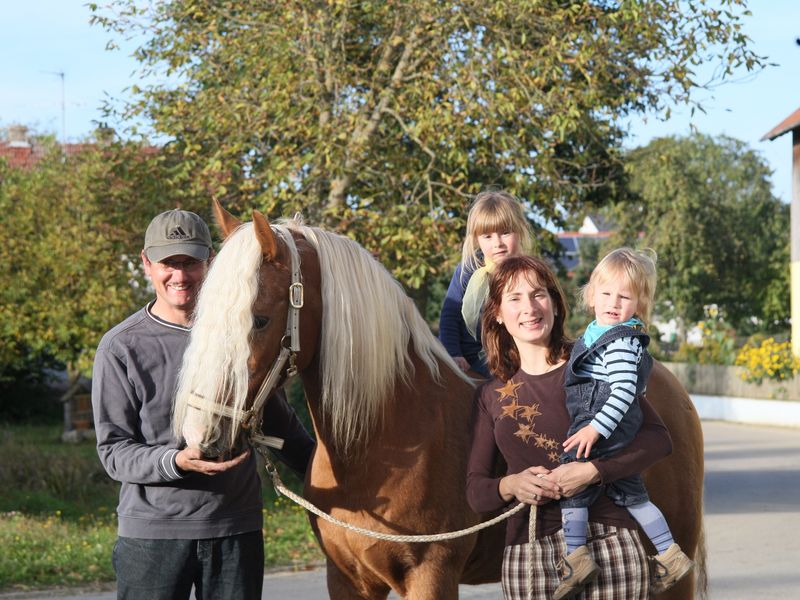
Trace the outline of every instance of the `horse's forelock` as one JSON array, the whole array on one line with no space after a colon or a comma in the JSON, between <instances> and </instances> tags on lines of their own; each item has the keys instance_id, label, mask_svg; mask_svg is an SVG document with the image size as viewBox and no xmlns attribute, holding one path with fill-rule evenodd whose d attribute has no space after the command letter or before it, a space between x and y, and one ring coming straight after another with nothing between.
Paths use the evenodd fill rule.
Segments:
<instances>
[{"instance_id":1,"label":"horse's forelock","mask_svg":"<svg viewBox=\"0 0 800 600\"><path fill-rule=\"evenodd\" d=\"M180 437L191 393L200 394L208 403L220 398L230 398L229 406L239 415L245 408L249 379L247 364L250 353L249 337L252 329L252 306L258 292L258 276L262 254L251 223L247 223L236 230L225 242L220 252L213 260L198 296L190 342L184 355L177 391L173 424L176 435ZM201 422L206 432L217 426L219 416L209 410L201 410ZM237 427L232 427L230 440L224 440L233 445Z\"/></svg>"}]
</instances>

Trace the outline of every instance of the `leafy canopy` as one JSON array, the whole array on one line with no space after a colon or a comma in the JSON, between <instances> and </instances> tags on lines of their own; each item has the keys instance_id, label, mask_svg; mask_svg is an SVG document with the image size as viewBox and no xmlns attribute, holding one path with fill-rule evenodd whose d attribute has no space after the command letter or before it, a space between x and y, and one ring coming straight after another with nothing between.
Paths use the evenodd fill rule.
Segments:
<instances>
[{"instance_id":1,"label":"leafy canopy","mask_svg":"<svg viewBox=\"0 0 800 600\"><path fill-rule=\"evenodd\" d=\"M231 210L245 213L256 207L275 217L302 211L311 222L344 232L371 249L407 285L416 289L443 271L458 252L470 196L488 186L500 186L527 200L543 246L549 242L542 225L588 204L603 204L620 180L621 116L646 110L666 110L671 102L693 102L694 68L703 61L718 60L723 76L741 66L750 69L761 65L741 31L745 0L719 0L712 9L702 0L557 1L553 0L443 1L329 0L275 2L271 0L174 0L170 2L115 1L108 10L93 6L95 22L120 35L144 40L136 52L143 74L156 82L132 87L133 100L118 108L124 117L148 123L155 133L169 138L183 165L173 173L173 182L198 198L217 197Z\"/></svg>"},{"instance_id":2,"label":"leafy canopy","mask_svg":"<svg viewBox=\"0 0 800 600\"><path fill-rule=\"evenodd\" d=\"M625 241L653 248L658 254L658 300L670 302L676 314L692 322L703 318L704 306L715 304L721 308L729 321L740 328L753 328L752 316L765 323L767 329L785 326L789 313L789 208L772 194L769 169L758 153L739 140L723 136L715 138L699 135L661 138L630 152L627 166L634 200L615 206L614 215Z\"/></svg>"},{"instance_id":3,"label":"leafy canopy","mask_svg":"<svg viewBox=\"0 0 800 600\"><path fill-rule=\"evenodd\" d=\"M43 159L32 169L13 169L0 159L0 230L7 233L0 250L0 379L36 366L44 356L67 366L72 376L90 371L94 351L103 333L124 318L145 301L144 281L137 269L145 227L155 213L171 207L165 195L160 158L134 144L119 145L112 147L88 145L81 154L65 157L53 140L37 140L47 148Z\"/></svg>"}]
</instances>

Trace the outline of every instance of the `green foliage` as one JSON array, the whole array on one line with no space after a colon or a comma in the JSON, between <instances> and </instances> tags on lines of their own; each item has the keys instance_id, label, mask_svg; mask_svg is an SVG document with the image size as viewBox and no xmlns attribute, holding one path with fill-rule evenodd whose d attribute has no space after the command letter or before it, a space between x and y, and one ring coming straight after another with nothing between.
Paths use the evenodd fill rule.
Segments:
<instances>
[{"instance_id":1,"label":"green foliage","mask_svg":"<svg viewBox=\"0 0 800 600\"><path fill-rule=\"evenodd\" d=\"M613 215L620 228L618 242L653 248L658 254L658 300L662 316L672 313L690 322L703 318L703 306L716 303L736 328L742 330L753 327L754 319L769 328L784 327L789 315L789 208L772 195L770 180L770 170L758 153L733 138L694 135L686 138L660 138L629 153L627 166L633 198L616 206Z\"/></svg>"},{"instance_id":2,"label":"green foliage","mask_svg":"<svg viewBox=\"0 0 800 600\"><path fill-rule=\"evenodd\" d=\"M603 239L581 238L578 245L579 261L569 278L562 274L561 281L570 306L575 308L569 314L566 322L567 330L571 335L580 335L594 318L593 313L582 304L582 289L588 282L592 271L601 258L605 244Z\"/></svg>"},{"instance_id":3,"label":"green foliage","mask_svg":"<svg viewBox=\"0 0 800 600\"><path fill-rule=\"evenodd\" d=\"M151 217L175 200L166 195L161 175L167 170L162 157L136 144L90 145L81 154L64 157L56 144L45 145L46 155L32 170L12 169L0 160L0 229L8 233L0 251L0 379L35 365L45 358L66 365L72 376L90 372L94 349L103 333L133 311L145 298L143 280L137 269L144 230Z\"/></svg>"},{"instance_id":4,"label":"green foliage","mask_svg":"<svg viewBox=\"0 0 800 600\"><path fill-rule=\"evenodd\" d=\"M171 174L170 184L197 198L214 195L235 213L257 208L274 217L303 211L310 222L353 236L373 252L411 289L421 288L452 267L463 232L470 196L488 185L498 185L527 200L537 226L583 206L603 203L622 179L620 117L647 110L663 111L671 102L693 102L694 66L716 60L724 76L741 66L749 70L761 66L741 31L744 0L720 0L717 8L676 0L632 0L619 3L503 0L475 2L412 0L408 2L185 0L162 3L116 0L107 11L95 8L94 22L120 35L144 40L136 52L143 75L157 75L157 83L132 87L133 101L118 108L123 116L146 121L156 133L168 137L181 162Z\"/></svg>"},{"instance_id":5,"label":"green foliage","mask_svg":"<svg viewBox=\"0 0 800 600\"><path fill-rule=\"evenodd\" d=\"M303 508L293 502L282 497L277 497L264 512L264 534L265 566L303 566L321 562L324 558L317 541L309 524L307 514Z\"/></svg>"},{"instance_id":6,"label":"green foliage","mask_svg":"<svg viewBox=\"0 0 800 600\"><path fill-rule=\"evenodd\" d=\"M743 380L752 383L761 383L765 380L785 381L794 377L800 372L800 358L794 356L790 342L778 342L772 336L759 343L753 339L742 347L736 356L735 364L744 368L741 376Z\"/></svg>"},{"instance_id":7,"label":"green foliage","mask_svg":"<svg viewBox=\"0 0 800 600\"><path fill-rule=\"evenodd\" d=\"M0 512L18 511L28 514L48 515L57 511L65 519L74 520L85 514L109 514L117 504L118 485L108 477L99 462L93 443L65 444L60 441L60 430L58 426L13 426L3 425L0 430Z\"/></svg>"},{"instance_id":8,"label":"green foliage","mask_svg":"<svg viewBox=\"0 0 800 600\"><path fill-rule=\"evenodd\" d=\"M701 335L700 345L683 342L673 355L672 360L694 364L706 364L733 365L736 359L735 343L736 337L736 332L725 320L723 314L715 304L704 308L706 318L696 323Z\"/></svg>"},{"instance_id":9,"label":"green foliage","mask_svg":"<svg viewBox=\"0 0 800 600\"><path fill-rule=\"evenodd\" d=\"M109 514L98 516L87 515L75 521L64 519L59 511L47 516L31 516L16 512L4 513L0 519L0 542L5 550L0 555L0 590L27 590L51 586L78 586L115 579L110 557L110 552L116 538L116 520Z\"/></svg>"},{"instance_id":10,"label":"green foliage","mask_svg":"<svg viewBox=\"0 0 800 600\"><path fill-rule=\"evenodd\" d=\"M44 370L52 365L45 361L34 360L37 356L30 356L28 360L22 360L22 365L17 369L6 368L0 378L0 423L18 423L35 421L40 424L50 424L58 422L63 418L63 407L59 402L56 392L47 386Z\"/></svg>"}]
</instances>

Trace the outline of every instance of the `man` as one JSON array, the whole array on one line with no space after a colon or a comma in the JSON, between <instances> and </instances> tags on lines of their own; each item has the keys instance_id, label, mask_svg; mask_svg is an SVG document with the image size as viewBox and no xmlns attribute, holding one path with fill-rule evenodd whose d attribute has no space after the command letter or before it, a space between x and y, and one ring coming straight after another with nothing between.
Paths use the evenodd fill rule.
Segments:
<instances>
[{"instance_id":1,"label":"man","mask_svg":"<svg viewBox=\"0 0 800 600\"><path fill-rule=\"evenodd\" d=\"M105 334L97 349L93 377L92 398L99 457L109 475L121 483L118 513L118 539L112 555L117 578L118 598L157 600L188 599L193 585L197 599L260 599L263 580L263 551L261 487L252 450L225 461L205 460L198 450L185 448L171 434L171 413L177 377L190 332L193 311L213 247L207 225L197 214L175 209L156 216L147 228L141 259L157 298ZM270 426L264 433L285 439L284 449L276 455L302 476L305 472L314 444L282 395L274 395L266 404L264 422Z\"/></svg>"}]
</instances>

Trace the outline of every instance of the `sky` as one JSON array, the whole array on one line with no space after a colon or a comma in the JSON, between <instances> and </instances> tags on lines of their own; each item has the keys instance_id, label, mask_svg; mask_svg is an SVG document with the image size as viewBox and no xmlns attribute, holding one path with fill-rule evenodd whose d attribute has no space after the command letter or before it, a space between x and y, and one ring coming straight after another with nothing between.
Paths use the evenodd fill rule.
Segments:
<instances>
[{"instance_id":1,"label":"sky","mask_svg":"<svg viewBox=\"0 0 800 600\"><path fill-rule=\"evenodd\" d=\"M124 89L137 81L133 77L137 64L131 56L133 44L108 52L105 45L113 37L98 26L89 26L90 13L85 0L30 0L19 2L4 0L1 16L0 60L0 129L15 124L26 125L38 133L53 133L61 139L64 132L68 141L78 141L89 136L103 118L100 108L105 98L124 96ZM775 195L788 204L791 198L791 135L787 134L771 142L760 140L763 135L800 106L800 46L795 41L800 35L800 0L750 0L753 15L745 21L744 33L751 38L754 51L776 64L755 75L741 74L734 82L725 84L701 95L706 112L691 116L688 110L675 109L667 122L652 117L631 119L628 147L643 145L655 137L688 134L693 126L702 133L715 136L723 134L742 140L761 155L773 171L772 183Z\"/></svg>"}]
</instances>

